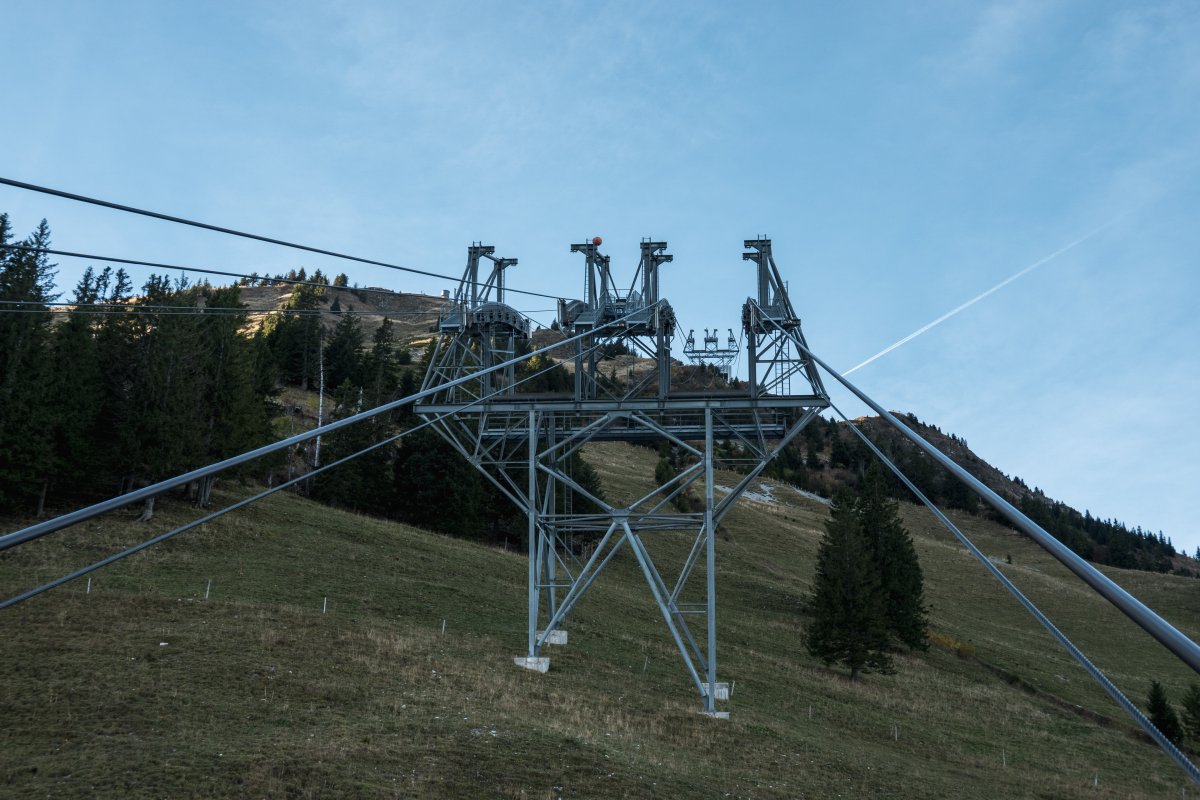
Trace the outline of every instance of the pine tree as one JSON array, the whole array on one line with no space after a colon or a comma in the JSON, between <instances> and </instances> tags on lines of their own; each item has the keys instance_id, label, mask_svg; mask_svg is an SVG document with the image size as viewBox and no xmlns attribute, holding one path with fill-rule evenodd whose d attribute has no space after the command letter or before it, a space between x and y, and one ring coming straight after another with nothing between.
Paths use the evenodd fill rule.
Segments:
<instances>
[{"instance_id":1,"label":"pine tree","mask_svg":"<svg viewBox=\"0 0 1200 800\"><path fill-rule=\"evenodd\" d=\"M318 350L321 345L321 324L319 316L310 312L318 308L324 290L309 286L294 286L289 300L283 310L268 317L264 324L264 330L278 370L280 380L287 384L297 385L310 390L316 381L318 368Z\"/></svg>"},{"instance_id":2,"label":"pine tree","mask_svg":"<svg viewBox=\"0 0 1200 800\"><path fill-rule=\"evenodd\" d=\"M1156 679L1152 684L1147 699L1147 710L1150 721L1168 740L1177 745L1181 744L1183 739L1183 731L1178 716L1168 700L1165 689Z\"/></svg>"},{"instance_id":3,"label":"pine tree","mask_svg":"<svg viewBox=\"0 0 1200 800\"><path fill-rule=\"evenodd\" d=\"M87 313L86 307L96 302L108 281L107 271L98 277L89 266L76 287L72 302L85 310L72 310L65 321L55 328L52 338L52 376L51 391L56 400L56 413L54 423L54 457L53 482L78 488L86 485L95 466L95 426L103 401L103 382L93 322L95 318Z\"/></svg>"},{"instance_id":4,"label":"pine tree","mask_svg":"<svg viewBox=\"0 0 1200 800\"><path fill-rule=\"evenodd\" d=\"M1200 741L1200 685L1192 682L1182 699L1183 712L1181 721L1188 735L1194 740Z\"/></svg>"},{"instance_id":5,"label":"pine tree","mask_svg":"<svg viewBox=\"0 0 1200 800\"><path fill-rule=\"evenodd\" d=\"M266 443L271 436L269 408L263 401L263 394L273 390L273 386L262 387L257 370L254 342L241 335L240 330L247 320L244 314L221 313L203 316L197 355L203 383L204 443L207 460L218 460L252 449ZM242 307L239 288L229 287L208 291L205 304L210 307L229 308ZM198 502L202 506L207 504L207 496L213 482L207 481L202 484Z\"/></svg>"},{"instance_id":6,"label":"pine tree","mask_svg":"<svg viewBox=\"0 0 1200 800\"><path fill-rule=\"evenodd\" d=\"M136 369L129 396L131 413L122 432L122 449L132 481L149 483L202 465L206 456L205 376L203 367L201 321L203 316L164 310L150 314L140 313L136 318L137 334L134 339ZM169 278L151 275L137 304L143 306L196 306L197 296L182 280L173 287ZM154 514L154 498L145 503L142 519L147 522Z\"/></svg>"},{"instance_id":7,"label":"pine tree","mask_svg":"<svg viewBox=\"0 0 1200 800\"><path fill-rule=\"evenodd\" d=\"M385 317L383 322L373 335L372 348L362 360L361 369L366 406L373 407L396 399L400 381L395 345L394 325ZM392 415L393 419L399 415Z\"/></svg>"},{"instance_id":8,"label":"pine tree","mask_svg":"<svg viewBox=\"0 0 1200 800\"><path fill-rule=\"evenodd\" d=\"M350 313L341 317L329 338L324 351L327 386L340 387L346 380L361 388L363 384L363 359L361 351L364 343L364 337L358 317Z\"/></svg>"},{"instance_id":9,"label":"pine tree","mask_svg":"<svg viewBox=\"0 0 1200 800\"><path fill-rule=\"evenodd\" d=\"M464 538L478 539L483 537L481 506L484 495L481 478L476 469L435 432L425 429L404 437L394 463L395 487L393 510L399 519L412 524Z\"/></svg>"},{"instance_id":10,"label":"pine tree","mask_svg":"<svg viewBox=\"0 0 1200 800\"><path fill-rule=\"evenodd\" d=\"M851 680L857 681L863 667L869 667L884 671L890 670L891 662L887 652L889 641L885 611L885 596L851 496L843 489L834 499L825 534L818 550L815 580L809 606L813 619L806 632L805 643L809 653L827 664L842 663L851 669Z\"/></svg>"},{"instance_id":11,"label":"pine tree","mask_svg":"<svg viewBox=\"0 0 1200 800\"><path fill-rule=\"evenodd\" d=\"M35 508L40 511L54 467L52 396L49 391L50 369L51 313L46 303L54 300L54 268L44 252L36 252L51 246L48 224L43 220L32 235L21 243L25 249L0 251L0 299L11 304L6 308L22 312L0 314L0 410L6 421L0 428L0 509ZM0 244L7 244L11 237L7 215L0 215Z\"/></svg>"},{"instance_id":12,"label":"pine tree","mask_svg":"<svg viewBox=\"0 0 1200 800\"><path fill-rule=\"evenodd\" d=\"M394 489L390 448L380 447L324 473L315 479L312 492L315 498L332 505L370 513L382 514L391 506ZM381 425L376 425L379 416L354 424L328 435L322 456L324 462L329 463L361 451L383 438L378 432L386 429ZM358 412L362 390L346 380L334 393L335 399L331 421L345 418Z\"/></svg>"},{"instance_id":13,"label":"pine tree","mask_svg":"<svg viewBox=\"0 0 1200 800\"><path fill-rule=\"evenodd\" d=\"M885 619L888 632L895 642L916 649L925 649L927 621L923 598L923 575L912 539L900 520L898 503L891 499L891 492L881 467L876 461L868 468L861 491L855 503L855 511L871 552L885 599Z\"/></svg>"}]
</instances>

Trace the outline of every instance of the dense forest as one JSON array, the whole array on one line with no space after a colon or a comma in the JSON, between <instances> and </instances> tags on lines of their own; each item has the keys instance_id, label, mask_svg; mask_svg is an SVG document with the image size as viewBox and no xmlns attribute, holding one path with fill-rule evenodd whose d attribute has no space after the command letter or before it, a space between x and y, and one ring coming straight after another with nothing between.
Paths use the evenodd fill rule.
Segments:
<instances>
[{"instance_id":1,"label":"dense forest","mask_svg":"<svg viewBox=\"0 0 1200 800\"><path fill-rule=\"evenodd\" d=\"M0 514L44 514L124 492L254 448L292 433L297 410L284 396L289 388L323 393L326 423L416 392L425 364L416 364L387 319L368 337L358 317L334 308L337 324L327 328L318 309L326 285L346 286L348 279L294 271L278 278L309 283L294 286L286 305L250 333L238 286L221 287L152 275L136 292L126 271L88 268L67 300L69 310L54 312L48 304L56 302L55 267L40 250L49 246L50 233L45 221L16 248L0 248ZM304 482L301 490L324 503L399 519L468 538L521 543L526 529L514 506L436 434L424 429ZM412 426L418 420L402 408L320 438L302 449L261 459L221 478L270 484L354 453ZM204 506L210 502L212 482L196 482L177 498ZM573 465L582 484L599 493L598 479L581 457ZM7 216L0 214L0 245L14 241ZM150 500L141 515L149 520L155 508Z\"/></svg>"}]
</instances>

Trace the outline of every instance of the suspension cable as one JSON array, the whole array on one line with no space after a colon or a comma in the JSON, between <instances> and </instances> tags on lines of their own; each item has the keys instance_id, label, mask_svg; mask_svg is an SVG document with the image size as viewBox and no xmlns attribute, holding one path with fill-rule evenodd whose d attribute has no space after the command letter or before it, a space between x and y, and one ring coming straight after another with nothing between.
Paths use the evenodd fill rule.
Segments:
<instances>
[{"instance_id":1,"label":"suspension cable","mask_svg":"<svg viewBox=\"0 0 1200 800\"><path fill-rule=\"evenodd\" d=\"M375 266L457 282L459 278L438 273L350 255L338 252L292 242L147 210L6 178L0 176L0 184L107 208L243 238L345 260ZM506 287L506 291L522 294L558 299L554 296Z\"/></svg>"},{"instance_id":2,"label":"suspension cable","mask_svg":"<svg viewBox=\"0 0 1200 800\"><path fill-rule=\"evenodd\" d=\"M1022 605L1110 696L1158 745L1170 757L1182 768L1195 783L1200 784L1200 770L1156 727L1066 635L1062 633L1044 613L1018 589L1015 585L902 471L832 402L831 407L858 437L904 484L1017 601Z\"/></svg>"},{"instance_id":3,"label":"suspension cable","mask_svg":"<svg viewBox=\"0 0 1200 800\"><path fill-rule=\"evenodd\" d=\"M245 463L397 408L401 406L468 382L489 373L512 366L559 347L585 339L606 328L624 325L634 314L629 314L561 341L485 368L476 372L418 392L409 396L325 425L188 472L34 525L0 536L0 551L40 537L121 507L127 506L171 489Z\"/></svg>"}]
</instances>

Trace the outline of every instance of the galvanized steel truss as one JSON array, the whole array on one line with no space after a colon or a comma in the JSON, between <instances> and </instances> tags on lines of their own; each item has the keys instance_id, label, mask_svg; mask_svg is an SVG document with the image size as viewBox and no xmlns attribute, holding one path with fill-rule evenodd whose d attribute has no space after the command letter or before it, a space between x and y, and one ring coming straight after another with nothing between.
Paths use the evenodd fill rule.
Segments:
<instances>
[{"instance_id":1,"label":"galvanized steel truss","mask_svg":"<svg viewBox=\"0 0 1200 800\"><path fill-rule=\"evenodd\" d=\"M422 388L430 389L480 372L480 377L436 393L415 409L528 517L528 617L525 653L516 663L543 672L550 666L544 647L565 642L569 615L623 548L631 553L709 715L724 716L715 704L729 695L725 684L717 680L716 577L716 529L770 461L830 402L812 364L795 345L803 342L799 323L770 254L770 240L748 240L746 257L758 263L758 298L748 298L742 316L750 350L752 382L744 386L704 391L682 391L672 387L670 347L675 327L674 311L658 292L659 268L670 261L665 242L643 241L638 269L628 293L615 290L608 257L599 252L599 240L570 247L586 259L585 301L559 301L559 326L568 336L595 331L560 356L574 374L572 392L527 394L516 390L514 376L482 372L524 346L530 331L500 299L471 294L481 256L493 259L494 268L484 287L502 287L502 271L516 260L492 258L493 248L472 244L463 284L440 316L438 341ZM641 496L618 504L594 495L572 475L573 458L587 443L611 440L666 444L675 455L679 471ZM628 350L643 357L624 380L601 372L602 354ZM688 544L686 557L669 564L658 543L664 537L682 537ZM723 491L714 480L716 469L733 471L733 487ZM803 392L790 392L795 377Z\"/></svg>"}]
</instances>

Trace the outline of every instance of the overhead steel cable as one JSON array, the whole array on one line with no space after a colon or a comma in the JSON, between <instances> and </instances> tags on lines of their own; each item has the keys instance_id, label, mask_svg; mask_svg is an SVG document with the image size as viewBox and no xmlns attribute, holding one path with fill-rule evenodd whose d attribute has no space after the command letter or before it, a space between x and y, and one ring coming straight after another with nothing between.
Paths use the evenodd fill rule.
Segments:
<instances>
[{"instance_id":1,"label":"overhead steel cable","mask_svg":"<svg viewBox=\"0 0 1200 800\"><path fill-rule=\"evenodd\" d=\"M238 509L243 508L270 495L307 480L328 470L397 441L410 434L441 421L461 411L457 409L431 418L354 453L248 497L111 555L84 567L0 602L0 610L4 610L64 584L128 557ZM520 385L562 365L556 362L540 369L514 382L512 386ZM504 387L466 403L462 408L468 408L506 391L510 387ZM600 348L602 344L596 344L584 352L591 352ZM409 402L417 396L411 395L397 402Z\"/></svg>"},{"instance_id":2,"label":"overhead steel cable","mask_svg":"<svg viewBox=\"0 0 1200 800\"><path fill-rule=\"evenodd\" d=\"M28 527L0 536L0 550L4 550L62 529L115 509L136 503L169 490L331 432L476 379L483 375L509 367L568 344L583 340L604 329L623 325L639 311L621 317L553 344L496 364L473 373L421 391L409 396L325 425L188 472ZM659 301L648 308L653 308L665 301Z\"/></svg>"},{"instance_id":3,"label":"overhead steel cable","mask_svg":"<svg viewBox=\"0 0 1200 800\"><path fill-rule=\"evenodd\" d=\"M460 278L377 260L354 256L334 251L242 231L135 207L6 178L0 177L0 184L93 205L220 233L349 261L458 282ZM506 291L545 298L559 299L551 295L505 287ZM480 281L475 284L482 286Z\"/></svg>"},{"instance_id":4,"label":"overhead steel cable","mask_svg":"<svg viewBox=\"0 0 1200 800\"><path fill-rule=\"evenodd\" d=\"M922 493L910 479L835 405L830 406L853 432L930 511L955 537L1050 634L1139 726L1158 744L1160 748L1180 766L1195 783L1200 784L1200 771L1143 713L1097 666L1064 634L1053 623L926 495Z\"/></svg>"},{"instance_id":5,"label":"overhead steel cable","mask_svg":"<svg viewBox=\"0 0 1200 800\"><path fill-rule=\"evenodd\" d=\"M1072 572L1195 671L1200 674L1200 646L1021 512L1010 503L901 422L816 355L797 337L791 339L800 352L838 381L910 441L953 474ZM772 320L754 303L764 319L786 334L784 328Z\"/></svg>"}]
</instances>

